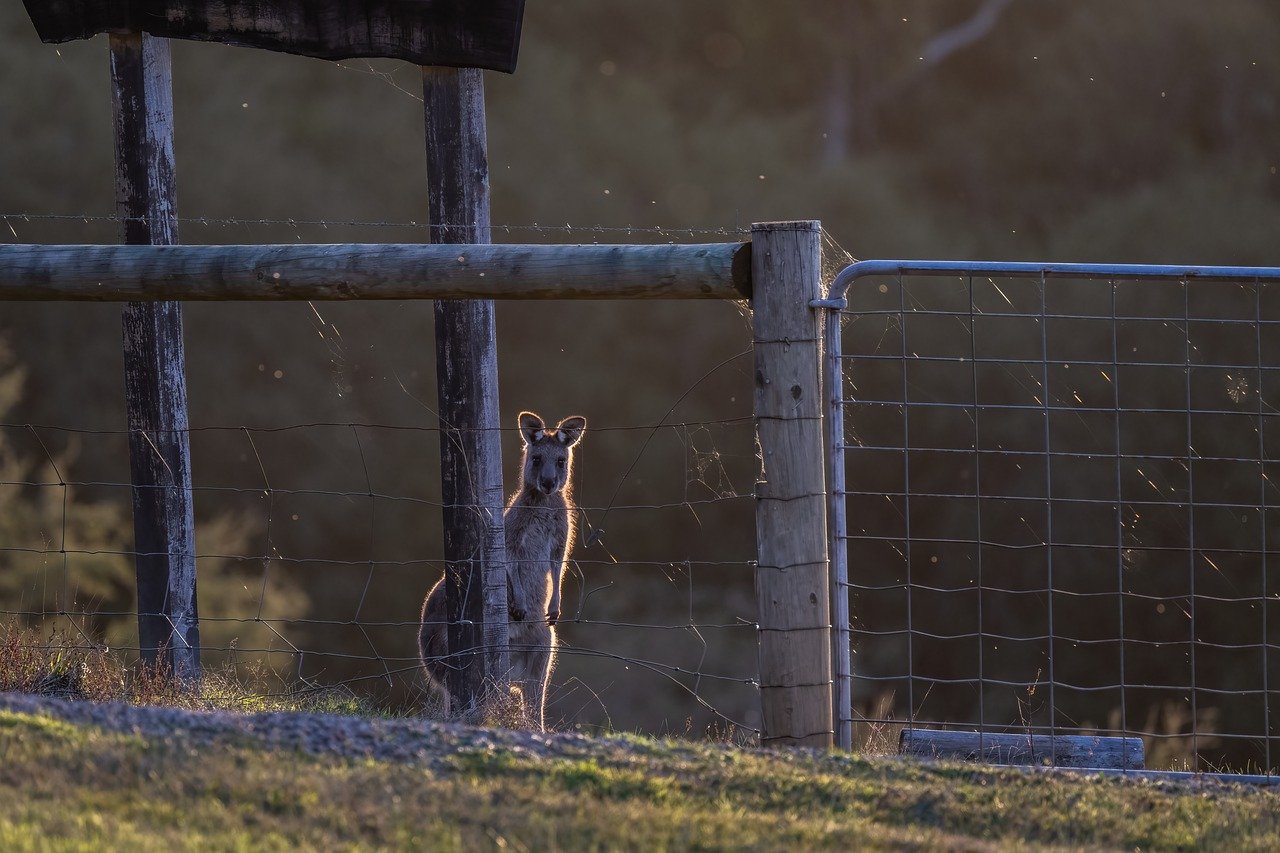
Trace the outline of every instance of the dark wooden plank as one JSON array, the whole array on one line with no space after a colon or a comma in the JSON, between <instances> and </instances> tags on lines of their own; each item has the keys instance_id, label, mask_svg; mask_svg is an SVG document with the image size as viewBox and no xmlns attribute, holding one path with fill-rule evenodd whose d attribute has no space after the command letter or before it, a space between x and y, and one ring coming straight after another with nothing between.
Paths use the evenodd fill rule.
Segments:
<instances>
[{"instance_id":1,"label":"dark wooden plank","mask_svg":"<svg viewBox=\"0 0 1280 853\"><path fill-rule=\"evenodd\" d=\"M976 761L998 764L1109 769L1143 769L1145 763L1142 738L1066 735L1040 735L1009 733L989 733L912 729L903 729L899 739L900 754L933 759Z\"/></svg>"},{"instance_id":2,"label":"dark wooden plank","mask_svg":"<svg viewBox=\"0 0 1280 853\"><path fill-rule=\"evenodd\" d=\"M819 358L819 316L809 303L821 294L821 226L814 221L757 224L752 226L754 291L752 315L755 374L754 408L762 468L756 487L757 573L762 741L766 744L829 747L834 743L828 567Z\"/></svg>"},{"instance_id":3,"label":"dark wooden plank","mask_svg":"<svg viewBox=\"0 0 1280 853\"><path fill-rule=\"evenodd\" d=\"M726 243L691 245L536 245L296 244L245 246L132 246L0 244L0 301L107 301L177 299L188 301L250 300L451 299L609 299L632 298L742 300L750 294L749 244Z\"/></svg>"},{"instance_id":4,"label":"dark wooden plank","mask_svg":"<svg viewBox=\"0 0 1280 853\"><path fill-rule=\"evenodd\" d=\"M193 514L181 304L170 302L129 302L122 311L125 387L134 518L140 647L143 658L155 662L159 656L174 675L186 679L197 677L200 671ZM176 187L174 169L170 52L167 41L135 33L111 35L110 49L115 147L117 212L121 218L121 238L128 244L171 244L177 241Z\"/></svg>"},{"instance_id":5,"label":"dark wooden plank","mask_svg":"<svg viewBox=\"0 0 1280 853\"><path fill-rule=\"evenodd\" d=\"M457 664L448 684L455 712L464 715L483 709L487 690L509 679L508 619L495 311L492 300L442 301L434 303L441 458L448 650ZM424 68L424 110L426 130L427 180L432 242L443 244L482 244L490 242L490 213L483 75L479 69ZM477 656L456 657L478 649Z\"/></svg>"},{"instance_id":6,"label":"dark wooden plank","mask_svg":"<svg viewBox=\"0 0 1280 853\"><path fill-rule=\"evenodd\" d=\"M515 70L525 0L348 0L344 2L318 2L314 0L24 0L29 15L42 41L56 43L85 38L104 32L145 32L155 36L215 42L334 60L361 57L396 58L417 64L484 68L507 72Z\"/></svg>"}]
</instances>

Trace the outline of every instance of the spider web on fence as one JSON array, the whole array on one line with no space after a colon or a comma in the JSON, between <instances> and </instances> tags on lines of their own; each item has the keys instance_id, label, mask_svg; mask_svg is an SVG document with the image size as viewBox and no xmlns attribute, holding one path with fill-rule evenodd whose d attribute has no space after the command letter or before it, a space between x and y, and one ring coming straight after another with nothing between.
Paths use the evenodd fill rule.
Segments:
<instances>
[{"instance_id":1,"label":"spider web on fence","mask_svg":"<svg viewBox=\"0 0 1280 853\"><path fill-rule=\"evenodd\" d=\"M381 619L366 608L370 591L385 569L442 571L443 559L435 554L389 560L377 558L374 537L379 512L405 504L417 513L438 510L441 502L370 483L367 490L296 489L275 484L270 462L258 449L261 431L245 427L194 427L193 432L219 432L243 439L261 473L261 482L235 486L201 485L198 473L194 489L198 506L210 494L255 500L260 507L261 549L235 552L200 551L197 555L202 593L219 571L234 572L247 593L232 602L241 612L227 613L207 608L200 618L207 637L230 637L204 643L205 659L222 652L232 662L264 657L278 671L280 655L290 658L289 673L280 672L278 690L291 690L290 678L304 689L341 686L357 688L372 680L416 694L418 659L412 642L398 642L399 653L386 650L388 633L417 637L418 618ZM579 506L585 535L568 568L560 656L594 658L661 677L719 720L749 731L751 727L707 701L705 685L712 681L754 690L754 621L743 615L715 615L700 580L733 569L751 570L750 560L698 560L685 557L633 559L602 537L584 541L603 529L590 519L635 513L685 513L702 523L700 513L729 501L750 507L751 494L733 490L723 457L731 451L713 435L743 426L736 421L677 423L651 429L668 433L683 457L687 451L693 463L679 472L684 493L663 502ZM51 479L0 480L0 488L57 494L57 532L28 547L11 544L0 547L0 554L35 558L42 570L28 573L29 588L18 590L19 599L0 610L6 618L57 619L88 643L100 646L106 638L92 629L92 623L116 622L115 630L132 634L133 608L99 608L92 597L93 578L83 575L103 560L130 563L135 552L127 547L79 547L71 529L82 503L74 497L81 489L128 495L128 482L84 481L63 477L50 456ZM354 505L352 514L368 532L369 556L365 559L341 559L283 549L277 539L278 525L302 521L295 501L333 498ZM347 611L319 617L274 606L276 595L294 598L298 585L279 579L302 568L327 574L343 571L358 574L358 594ZM665 620L625 618L628 590L637 575L650 577L647 586L663 588ZM728 673L708 668L710 632L739 634L748 653ZM681 636L680 640L650 641L654 656L642 657L610 650L610 631ZM352 452L363 460L382 426L353 423L338 425L351 433ZM578 688L597 700L609 689L574 675ZM20 430L39 440L50 428L5 424L3 431ZM276 434L335 427L325 424L265 429ZM597 443L611 432L635 432L637 427L594 427ZM136 637L110 644L119 652L138 652ZM359 642L323 642L345 633L359 635ZM237 639L242 628L257 637L250 643ZM413 593L424 597L429 580ZM711 459L715 459L713 478L707 479ZM333 677L333 670L360 672ZM748 444L738 454L751 458Z\"/></svg>"},{"instance_id":2,"label":"spider web on fence","mask_svg":"<svg viewBox=\"0 0 1280 853\"><path fill-rule=\"evenodd\" d=\"M440 431L414 382L391 366L383 370L422 414L403 421L254 418L248 423L194 423L191 428L196 494L200 606L206 663L257 674L259 688L275 696L341 687L411 711L430 704L419 678L416 609L444 562L430 528L438 527L439 485L430 459ZM739 355L715 365L675 397L669 409L639 423L591 424L577 463L594 484L579 492L579 542L566 571L559 662L549 695L548 721L564 725L645 727L675 734L715 731L719 736L754 737L757 713L752 547L733 531L749 530L756 459L750 416L686 418L681 407L709 411L699 389L707 378L746 374ZM0 422L0 437L20 435L30 447L14 448L13 455L43 460L20 475L0 476L0 487L15 504L45 505L36 540L0 542L0 559L23 562L18 586L1 590L0 617L65 627L85 647L137 654L136 613L129 598L133 553L128 523L127 432L67 423L44 425ZM332 390L349 399L379 351L320 306L310 306L310 323L328 358ZM393 223L187 218L193 228L252 232L296 230L424 229L419 223ZM591 240L625 234L632 240L688 240L695 230L531 225L493 229ZM0 219L13 239L27 239L23 227L115 227L116 217L4 215ZM95 455L111 460L116 476L76 476ZM298 447L323 465L289 470ZM117 527L110 536L85 520L96 515ZM631 706L647 702L659 712L638 716ZM306 549L308 525L321 548ZM668 541L644 533L660 524ZM723 240L727 228L698 232ZM611 469L600 469L601 456L615 460ZM512 441L503 453L510 472Z\"/></svg>"}]
</instances>

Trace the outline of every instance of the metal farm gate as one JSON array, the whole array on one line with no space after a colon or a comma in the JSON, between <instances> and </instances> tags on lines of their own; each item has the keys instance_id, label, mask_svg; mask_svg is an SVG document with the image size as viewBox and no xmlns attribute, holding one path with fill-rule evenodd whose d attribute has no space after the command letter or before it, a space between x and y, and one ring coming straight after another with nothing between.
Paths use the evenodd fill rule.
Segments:
<instances>
[{"instance_id":1,"label":"metal farm gate","mask_svg":"<svg viewBox=\"0 0 1280 853\"><path fill-rule=\"evenodd\" d=\"M897 738L903 729L960 729L980 733L1130 735L1145 740L1147 768L1277 773L1280 736L1273 710L1280 702L1280 493L1273 478L1280 473L1280 268L869 261L846 267L815 306L824 312L836 743L865 749Z\"/></svg>"}]
</instances>

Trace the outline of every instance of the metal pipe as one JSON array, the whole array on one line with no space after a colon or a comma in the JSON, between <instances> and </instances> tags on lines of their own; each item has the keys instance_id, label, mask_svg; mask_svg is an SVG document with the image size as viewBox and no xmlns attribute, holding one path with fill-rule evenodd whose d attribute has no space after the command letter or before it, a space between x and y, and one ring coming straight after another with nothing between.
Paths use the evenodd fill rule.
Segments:
<instances>
[{"instance_id":1,"label":"metal pipe","mask_svg":"<svg viewBox=\"0 0 1280 853\"><path fill-rule=\"evenodd\" d=\"M845 498L843 394L840 314L839 310L828 310L824 319L823 336L823 389L828 407L826 420L828 473L828 526L830 570L829 575L832 634L833 688L833 703L836 747L847 750L852 750L852 684Z\"/></svg>"},{"instance_id":2,"label":"metal pipe","mask_svg":"<svg viewBox=\"0 0 1280 853\"><path fill-rule=\"evenodd\" d=\"M956 276L979 275L1014 277L1169 280L1209 279L1225 281L1252 281L1262 278L1280 278L1280 267L1211 266L1013 262L965 261L872 260L857 262L843 269L832 282L824 303L838 302L844 298L848 287L855 279L877 275L913 275Z\"/></svg>"}]
</instances>

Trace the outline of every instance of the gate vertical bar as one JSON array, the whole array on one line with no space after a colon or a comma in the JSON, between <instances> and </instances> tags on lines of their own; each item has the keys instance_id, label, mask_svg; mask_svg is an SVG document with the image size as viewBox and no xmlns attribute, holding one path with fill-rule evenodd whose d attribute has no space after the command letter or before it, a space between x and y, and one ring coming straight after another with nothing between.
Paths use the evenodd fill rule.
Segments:
<instances>
[{"instance_id":1,"label":"gate vertical bar","mask_svg":"<svg viewBox=\"0 0 1280 853\"><path fill-rule=\"evenodd\" d=\"M478 710L486 690L508 678L508 625L495 312L492 300L437 300L434 304L444 533L447 646L451 659L449 693L464 705L451 711L464 716ZM491 240L489 182L482 70L474 68L423 67L430 236L432 243L488 244Z\"/></svg>"},{"instance_id":2,"label":"gate vertical bar","mask_svg":"<svg viewBox=\"0 0 1280 853\"><path fill-rule=\"evenodd\" d=\"M832 746L833 726L828 550L824 480L819 311L810 304L821 295L821 230L818 221L754 224L752 228L753 340L755 372L754 408L762 469L756 490L757 588L763 743L827 747Z\"/></svg>"},{"instance_id":3,"label":"gate vertical bar","mask_svg":"<svg viewBox=\"0 0 1280 853\"><path fill-rule=\"evenodd\" d=\"M127 302L122 313L126 403L134 518L140 652L145 661L162 664L179 679L195 679L200 673L193 506L181 303L177 302ZM111 35L109 41L115 151L115 187L122 242L133 245L169 245L178 243L170 48L167 40L136 32Z\"/></svg>"},{"instance_id":4,"label":"gate vertical bar","mask_svg":"<svg viewBox=\"0 0 1280 853\"><path fill-rule=\"evenodd\" d=\"M835 730L835 744L839 749L852 750L852 693L850 611L847 554L847 526L845 494L844 412L842 364L841 313L839 308L829 304L824 307L823 362L824 366L823 389L829 407L826 414L827 454L828 521L830 598L832 626L833 694L833 719Z\"/></svg>"}]
</instances>

